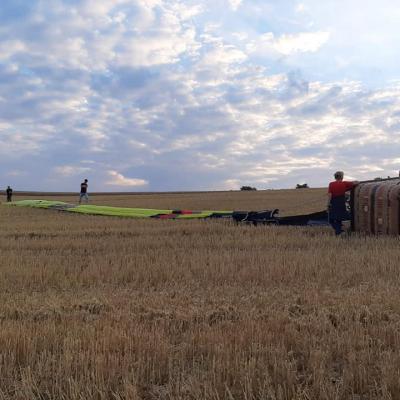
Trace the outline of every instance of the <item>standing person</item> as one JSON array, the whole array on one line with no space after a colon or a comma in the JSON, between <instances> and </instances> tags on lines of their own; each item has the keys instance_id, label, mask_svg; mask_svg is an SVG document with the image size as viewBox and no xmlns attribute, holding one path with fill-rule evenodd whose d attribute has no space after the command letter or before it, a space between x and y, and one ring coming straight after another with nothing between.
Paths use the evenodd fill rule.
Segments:
<instances>
[{"instance_id":1,"label":"standing person","mask_svg":"<svg viewBox=\"0 0 400 400\"><path fill-rule=\"evenodd\" d=\"M81 204L82 198L84 198L87 204L88 200L88 192L87 194L88 188L88 180L86 179L81 183L80 190L79 204Z\"/></svg>"},{"instance_id":2,"label":"standing person","mask_svg":"<svg viewBox=\"0 0 400 400\"><path fill-rule=\"evenodd\" d=\"M346 200L345 193L350 190L359 183L356 181L344 181L344 171L337 171L334 175L335 181L329 183L328 194L328 202L329 222L335 231L335 235L340 235L343 231L342 222L350 218L349 214L346 208Z\"/></svg>"},{"instance_id":3,"label":"standing person","mask_svg":"<svg viewBox=\"0 0 400 400\"><path fill-rule=\"evenodd\" d=\"M11 202L12 200L12 195L13 191L11 187L9 185L6 190L7 202Z\"/></svg>"}]
</instances>

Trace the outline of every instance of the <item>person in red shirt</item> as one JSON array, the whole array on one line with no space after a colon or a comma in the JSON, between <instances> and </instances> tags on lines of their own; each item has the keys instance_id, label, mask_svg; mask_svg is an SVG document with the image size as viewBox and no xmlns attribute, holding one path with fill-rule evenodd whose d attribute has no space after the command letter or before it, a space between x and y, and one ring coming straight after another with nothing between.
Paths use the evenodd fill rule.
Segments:
<instances>
[{"instance_id":1,"label":"person in red shirt","mask_svg":"<svg viewBox=\"0 0 400 400\"><path fill-rule=\"evenodd\" d=\"M346 192L354 188L358 183L357 181L343 181L344 173L341 171L336 171L334 175L335 181L330 182L328 190L328 203L329 221L334 230L336 235L340 235L343 231L342 222L349 219L349 214L346 207L346 198L345 196Z\"/></svg>"}]
</instances>

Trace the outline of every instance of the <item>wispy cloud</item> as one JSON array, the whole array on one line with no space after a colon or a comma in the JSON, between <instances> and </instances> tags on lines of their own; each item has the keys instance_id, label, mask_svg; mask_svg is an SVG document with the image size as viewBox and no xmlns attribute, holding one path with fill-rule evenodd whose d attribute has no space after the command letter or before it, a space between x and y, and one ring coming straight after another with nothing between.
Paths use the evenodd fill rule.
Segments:
<instances>
[{"instance_id":1,"label":"wispy cloud","mask_svg":"<svg viewBox=\"0 0 400 400\"><path fill-rule=\"evenodd\" d=\"M306 9L306 7L304 3L299 3L296 5L296 9L295 7L296 12L301 13L305 11Z\"/></svg>"},{"instance_id":2,"label":"wispy cloud","mask_svg":"<svg viewBox=\"0 0 400 400\"><path fill-rule=\"evenodd\" d=\"M92 169L88 167L84 167L68 165L63 165L65 166L59 166L54 168L54 172L58 175L66 177L74 176L83 174L84 173L88 174L87 173L92 170Z\"/></svg>"},{"instance_id":3,"label":"wispy cloud","mask_svg":"<svg viewBox=\"0 0 400 400\"><path fill-rule=\"evenodd\" d=\"M321 32L303 32L298 34L290 35L283 35L273 42L273 46L277 51L285 55L289 55L296 52L316 52L328 41L330 36L329 32L319 31Z\"/></svg>"},{"instance_id":4,"label":"wispy cloud","mask_svg":"<svg viewBox=\"0 0 400 400\"><path fill-rule=\"evenodd\" d=\"M400 10L387 0L383 0L380 8L361 8L363 16L370 24L366 27L352 3L348 5L349 15L339 19L328 18L327 7L338 13L343 2L306 0L295 4L291 1L252 1L108 0L57 1L46 4L37 0L23 3L6 0L0 11L0 176L26 189L75 190L83 174L90 180L91 189L144 187L148 190L235 188L244 184L261 187L291 187L301 181L320 186L330 179L332 170L342 169L359 178L397 173L400 144L400 84L392 79L398 75L398 47L392 43L399 29L394 17ZM352 20L359 34L352 34ZM9 170L22 172L10 177ZM381 24L375 26L374 13Z\"/></svg>"},{"instance_id":5,"label":"wispy cloud","mask_svg":"<svg viewBox=\"0 0 400 400\"><path fill-rule=\"evenodd\" d=\"M242 4L243 0L228 0L228 2L230 5L233 11L237 11L241 4Z\"/></svg>"},{"instance_id":6,"label":"wispy cloud","mask_svg":"<svg viewBox=\"0 0 400 400\"><path fill-rule=\"evenodd\" d=\"M256 52L258 53L263 52L267 54L274 51L282 55L288 56L297 53L308 53L306 52L314 53L318 51L325 43L327 43L330 37L330 33L325 31L319 31L315 32L302 32L294 34L284 34L277 37L271 32L264 34L258 39L255 41L251 42L247 45L247 49L252 53Z\"/></svg>"},{"instance_id":7,"label":"wispy cloud","mask_svg":"<svg viewBox=\"0 0 400 400\"><path fill-rule=\"evenodd\" d=\"M108 175L112 178L105 183L108 185L118 186L125 187L138 187L145 186L149 183L146 180L126 177L116 171L110 170L112 171L108 171Z\"/></svg>"}]
</instances>

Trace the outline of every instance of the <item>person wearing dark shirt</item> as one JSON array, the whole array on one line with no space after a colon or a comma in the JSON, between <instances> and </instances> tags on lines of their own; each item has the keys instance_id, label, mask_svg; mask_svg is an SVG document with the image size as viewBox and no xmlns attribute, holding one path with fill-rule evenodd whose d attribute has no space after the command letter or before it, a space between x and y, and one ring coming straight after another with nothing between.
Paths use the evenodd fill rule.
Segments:
<instances>
[{"instance_id":1,"label":"person wearing dark shirt","mask_svg":"<svg viewBox=\"0 0 400 400\"><path fill-rule=\"evenodd\" d=\"M12 200L12 195L13 191L11 187L9 185L6 190L7 202L11 202Z\"/></svg>"},{"instance_id":2,"label":"person wearing dark shirt","mask_svg":"<svg viewBox=\"0 0 400 400\"><path fill-rule=\"evenodd\" d=\"M87 194L88 188L88 181L86 178L81 184L80 191L79 203L80 205L83 197L87 203L88 201L88 192Z\"/></svg>"},{"instance_id":3,"label":"person wearing dark shirt","mask_svg":"<svg viewBox=\"0 0 400 400\"><path fill-rule=\"evenodd\" d=\"M343 180L345 174L341 171L337 171L334 175L335 181L331 182L328 189L328 201L329 221L334 230L336 235L340 235L343 231L342 222L350 218L349 214L346 208L346 192L352 189L359 182L355 181L352 182Z\"/></svg>"}]
</instances>

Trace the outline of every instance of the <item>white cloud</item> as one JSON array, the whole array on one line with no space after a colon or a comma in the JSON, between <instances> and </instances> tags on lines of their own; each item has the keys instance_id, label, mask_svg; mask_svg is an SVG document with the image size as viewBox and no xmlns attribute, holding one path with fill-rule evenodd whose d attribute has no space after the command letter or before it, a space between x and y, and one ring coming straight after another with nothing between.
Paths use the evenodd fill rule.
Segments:
<instances>
[{"instance_id":1,"label":"white cloud","mask_svg":"<svg viewBox=\"0 0 400 400\"><path fill-rule=\"evenodd\" d=\"M242 4L243 0L228 0L228 2L233 11L237 11L241 4Z\"/></svg>"},{"instance_id":2,"label":"white cloud","mask_svg":"<svg viewBox=\"0 0 400 400\"><path fill-rule=\"evenodd\" d=\"M19 157L33 154L37 154L40 150L42 144L46 137L45 132L30 132L28 127L27 131L24 131L22 126L22 129L17 131L14 127L4 131L0 131L0 154L5 158L19 159Z\"/></svg>"},{"instance_id":3,"label":"white cloud","mask_svg":"<svg viewBox=\"0 0 400 400\"><path fill-rule=\"evenodd\" d=\"M33 189L56 173L63 178L51 181L60 190L70 190L62 185L74 185L75 176L90 173L91 189L103 190L105 186L138 187L146 185L151 190L218 188L237 189L242 184L257 186L293 186L299 182L314 180L320 182L335 169L344 169L360 179L376 173L386 175L398 170L400 142L400 87L398 83L371 88L356 80L328 79L320 64L323 45L329 50L338 33L328 23L308 33L308 12L314 8L308 0L306 12L265 2L208 2L167 0L109 0L69 2L62 0L49 4L32 0L35 10L22 19L3 21L0 38L0 167L2 171L25 170L28 175L14 177ZM219 11L229 5L240 6L240 13L230 14L229 22L220 17ZM259 31L274 16L274 32L261 35ZM294 22L276 11L290 9ZM302 75L302 59L312 61ZM318 81L311 79L317 71L323 77ZM338 58L338 54L329 53L329 62ZM143 178L129 178L130 171ZM248 27L255 17L259 23ZM128 178L118 171L127 171Z\"/></svg>"},{"instance_id":4,"label":"white cloud","mask_svg":"<svg viewBox=\"0 0 400 400\"><path fill-rule=\"evenodd\" d=\"M250 41L247 46L247 50L251 53L267 53L276 52L282 55L288 56L297 53L317 52L325 43L327 43L330 37L330 33L325 31L319 31L315 32L302 32L295 34L284 34L278 37L277 37L271 32L264 34L257 40Z\"/></svg>"},{"instance_id":5,"label":"white cloud","mask_svg":"<svg viewBox=\"0 0 400 400\"><path fill-rule=\"evenodd\" d=\"M231 45L224 45L218 44L213 48L209 50L202 60L202 64L207 65L215 66L219 64L226 65L237 63L241 63L245 61L247 57L246 54L237 48Z\"/></svg>"},{"instance_id":6,"label":"white cloud","mask_svg":"<svg viewBox=\"0 0 400 400\"><path fill-rule=\"evenodd\" d=\"M54 172L58 175L60 175L65 177L69 177L78 175L83 174L92 170L91 168L87 167L83 167L71 165L64 165L62 166L58 166L54 168Z\"/></svg>"},{"instance_id":7,"label":"white cloud","mask_svg":"<svg viewBox=\"0 0 400 400\"><path fill-rule=\"evenodd\" d=\"M220 187L219 187L215 189L224 190L237 190L241 187L240 182L240 180L236 179L228 179L223 182L222 183Z\"/></svg>"},{"instance_id":8,"label":"white cloud","mask_svg":"<svg viewBox=\"0 0 400 400\"><path fill-rule=\"evenodd\" d=\"M296 5L296 9L295 7L296 12L301 13L305 11L306 9L306 7L304 3L299 3Z\"/></svg>"},{"instance_id":9,"label":"white cloud","mask_svg":"<svg viewBox=\"0 0 400 400\"><path fill-rule=\"evenodd\" d=\"M134 178L128 178L124 176L118 172L117 171L111 170L112 171L108 171L108 174L111 178L111 180L107 181L106 184L109 185L127 187L136 187L145 186L149 184L146 180Z\"/></svg>"},{"instance_id":10,"label":"white cloud","mask_svg":"<svg viewBox=\"0 0 400 400\"><path fill-rule=\"evenodd\" d=\"M321 32L311 32L301 33L294 35L283 35L277 39L273 45L276 50L281 53L285 55L289 55L296 52L316 52L328 41L330 36L329 32L319 31Z\"/></svg>"},{"instance_id":11,"label":"white cloud","mask_svg":"<svg viewBox=\"0 0 400 400\"><path fill-rule=\"evenodd\" d=\"M23 170L14 169L16 170L12 170L5 173L4 175L8 177L19 177L27 175L26 171L21 171Z\"/></svg>"},{"instance_id":12,"label":"white cloud","mask_svg":"<svg viewBox=\"0 0 400 400\"><path fill-rule=\"evenodd\" d=\"M203 8L199 5L189 6L179 2L128 0L84 0L72 6L61 1L50 4L40 4L36 6L36 12L24 20L21 29L24 38L14 38L14 34L0 43L0 60L4 60L22 52L30 55L30 62L24 63L24 67L43 66L55 66L59 68L73 68L89 71L102 71L114 65L137 67L143 67L177 62L181 56L187 52L195 52L198 47L191 18L202 12ZM43 32L41 37L36 32ZM18 24L14 29L18 32Z\"/></svg>"},{"instance_id":13,"label":"white cloud","mask_svg":"<svg viewBox=\"0 0 400 400\"><path fill-rule=\"evenodd\" d=\"M6 61L16 54L26 51L26 46L24 42L20 40L6 40L1 42L0 43L0 61Z\"/></svg>"}]
</instances>

